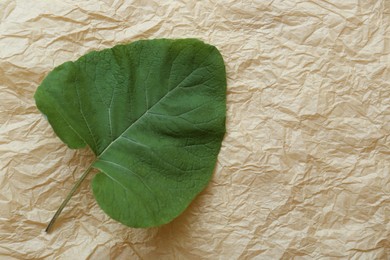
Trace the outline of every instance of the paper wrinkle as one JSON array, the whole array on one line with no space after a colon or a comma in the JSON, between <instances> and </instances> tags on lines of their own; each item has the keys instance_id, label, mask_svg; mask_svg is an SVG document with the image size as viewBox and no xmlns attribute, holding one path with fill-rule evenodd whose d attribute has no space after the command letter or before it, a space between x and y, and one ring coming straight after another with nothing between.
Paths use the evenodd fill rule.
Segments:
<instances>
[{"instance_id":1,"label":"paper wrinkle","mask_svg":"<svg viewBox=\"0 0 390 260\"><path fill-rule=\"evenodd\" d=\"M355 259L390 259L390 143L389 0L349 1L256 1L203 1L175 2L106 0L102 1L7 1L0 2L0 257L9 259L198 259L315 259L332 258ZM43 230L75 181L94 159L90 150L70 150L56 137L48 123L35 107L33 95L44 77L56 66L68 60L74 60L92 50L98 50L141 39L197 37L218 47L225 59L228 81L227 131L211 183L182 215L169 224L152 229L132 229L113 221L97 206L90 189L90 176L64 210L51 234L46 234Z\"/></svg>"}]
</instances>

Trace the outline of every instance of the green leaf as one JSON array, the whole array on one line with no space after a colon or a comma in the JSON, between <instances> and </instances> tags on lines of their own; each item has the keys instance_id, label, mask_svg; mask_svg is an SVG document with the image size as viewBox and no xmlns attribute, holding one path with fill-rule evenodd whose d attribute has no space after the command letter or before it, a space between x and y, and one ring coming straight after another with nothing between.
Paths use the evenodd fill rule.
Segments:
<instances>
[{"instance_id":1,"label":"green leaf","mask_svg":"<svg viewBox=\"0 0 390 260\"><path fill-rule=\"evenodd\" d=\"M74 62L67 62L54 69L44 80L37 90L35 96L37 107L47 118L59 138L71 148L80 148L88 145L97 157L92 166L100 171L94 178L92 185L94 195L100 207L112 218L128 226L135 227L150 227L164 224L177 217L206 186L212 175L225 131L226 95L226 79L224 63L221 55L215 47L194 39L170 40L166 39L140 41L86 54Z\"/></svg>"}]
</instances>

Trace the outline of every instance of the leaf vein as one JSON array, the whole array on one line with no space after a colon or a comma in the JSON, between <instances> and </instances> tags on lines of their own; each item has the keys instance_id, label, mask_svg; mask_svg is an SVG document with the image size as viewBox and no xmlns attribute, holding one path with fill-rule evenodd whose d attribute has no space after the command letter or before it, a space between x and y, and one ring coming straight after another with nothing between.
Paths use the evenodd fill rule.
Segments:
<instances>
[{"instance_id":1,"label":"leaf vein","mask_svg":"<svg viewBox=\"0 0 390 260\"><path fill-rule=\"evenodd\" d=\"M94 136L90 127L88 121L87 121L82 108L82 104L79 91L78 88L77 79L76 77L74 83L78 99L80 112L84 121L85 122L90 134L91 134L92 140L94 141L95 147L96 152L97 152L98 146Z\"/></svg>"}]
</instances>

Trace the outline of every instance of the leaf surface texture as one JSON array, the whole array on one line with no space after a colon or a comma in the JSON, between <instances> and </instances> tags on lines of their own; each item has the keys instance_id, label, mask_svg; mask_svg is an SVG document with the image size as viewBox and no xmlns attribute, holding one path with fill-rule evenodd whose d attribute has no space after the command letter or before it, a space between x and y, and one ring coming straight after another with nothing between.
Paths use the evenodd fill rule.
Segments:
<instances>
[{"instance_id":1,"label":"leaf surface texture","mask_svg":"<svg viewBox=\"0 0 390 260\"><path fill-rule=\"evenodd\" d=\"M100 171L93 179L92 186L94 195L100 207L115 220L132 227L149 227L164 224L176 217L186 208L199 192L203 190L211 178L225 130L226 98L226 80L225 69L222 57L215 47L194 39L184 39L178 40L159 39L155 40L143 40L105 50L88 53L74 62L67 62L54 69L44 80L35 95L37 106L46 116L59 138L71 148L77 149L88 145L97 157L92 166Z\"/></svg>"}]
</instances>

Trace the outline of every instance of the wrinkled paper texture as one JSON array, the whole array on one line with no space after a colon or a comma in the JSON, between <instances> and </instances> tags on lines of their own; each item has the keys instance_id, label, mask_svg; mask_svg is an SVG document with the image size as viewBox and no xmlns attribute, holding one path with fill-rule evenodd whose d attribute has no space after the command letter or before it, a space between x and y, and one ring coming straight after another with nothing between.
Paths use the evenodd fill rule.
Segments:
<instances>
[{"instance_id":1,"label":"wrinkled paper texture","mask_svg":"<svg viewBox=\"0 0 390 260\"><path fill-rule=\"evenodd\" d=\"M390 259L390 70L390 33L389 29L390 1L383 0L351 1L321 0L303 1L261 0L243 1L163 1L121 0L87 1L55 0L51 1L1 0L0 6L0 255L2 259L290 259ZM66 207L51 233L46 235L44 229L75 181L94 159L90 150L70 150L58 139L48 123L36 108L33 95L43 78L56 66L90 52L141 39L195 37L218 47L225 59L228 82L227 131L212 181L183 214L169 224L156 228L134 230L112 220L96 205L90 187L91 174Z\"/></svg>"}]
</instances>

